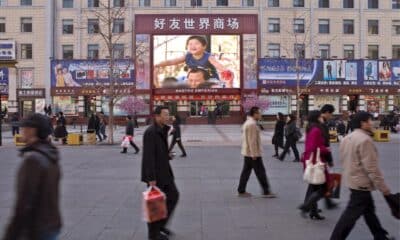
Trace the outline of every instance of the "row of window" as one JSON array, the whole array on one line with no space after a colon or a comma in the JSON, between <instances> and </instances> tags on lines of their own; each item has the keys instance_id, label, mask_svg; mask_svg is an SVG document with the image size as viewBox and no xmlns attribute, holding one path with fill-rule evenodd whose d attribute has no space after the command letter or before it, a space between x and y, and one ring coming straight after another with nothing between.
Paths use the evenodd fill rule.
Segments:
<instances>
[{"instance_id":1,"label":"row of window","mask_svg":"<svg viewBox=\"0 0 400 240\"><path fill-rule=\"evenodd\" d=\"M114 44L113 47L112 52L114 60L115 59L121 59L125 57L125 45L123 44ZM88 44L87 47L87 58L90 59L98 59L99 57L99 44ZM62 58L65 59L73 59L74 57L74 46L72 45L62 45Z\"/></svg>"},{"instance_id":2,"label":"row of window","mask_svg":"<svg viewBox=\"0 0 400 240\"><path fill-rule=\"evenodd\" d=\"M281 47L279 43L269 43L268 46L268 57L282 57L281 52ZM332 57L329 44L321 44L318 46L319 58L328 59ZM343 58L354 59L355 57L355 49L354 45L349 44L343 46ZM373 59L379 59L379 45L368 45L368 58ZM294 44L293 51L295 56L301 58L305 58L305 44ZM392 59L400 59L400 45L392 45Z\"/></svg>"}]
</instances>

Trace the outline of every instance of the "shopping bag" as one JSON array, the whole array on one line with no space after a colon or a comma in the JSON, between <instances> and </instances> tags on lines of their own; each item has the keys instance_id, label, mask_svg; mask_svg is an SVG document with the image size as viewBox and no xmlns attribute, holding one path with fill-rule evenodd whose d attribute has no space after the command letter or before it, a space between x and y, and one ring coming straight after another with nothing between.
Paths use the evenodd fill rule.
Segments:
<instances>
[{"instance_id":1,"label":"shopping bag","mask_svg":"<svg viewBox=\"0 0 400 240\"><path fill-rule=\"evenodd\" d=\"M303 180L308 183L311 184L317 185L322 184L326 182L325 169L325 163L322 162L320 156L320 148L317 148L316 155L316 159L315 163L313 163L313 159L314 153L311 153L310 157L305 163L306 166L304 171Z\"/></svg>"},{"instance_id":2,"label":"shopping bag","mask_svg":"<svg viewBox=\"0 0 400 240\"><path fill-rule=\"evenodd\" d=\"M150 223L162 220L163 219L167 218L167 214L166 197L165 195L159 188L155 187L150 187L145 191L143 193L143 217L144 221Z\"/></svg>"},{"instance_id":3,"label":"shopping bag","mask_svg":"<svg viewBox=\"0 0 400 240\"><path fill-rule=\"evenodd\" d=\"M125 136L123 139L122 144L121 142L121 147L126 148L128 148L130 143L130 137L129 136Z\"/></svg>"},{"instance_id":4,"label":"shopping bag","mask_svg":"<svg viewBox=\"0 0 400 240\"><path fill-rule=\"evenodd\" d=\"M326 195L327 197L331 198L335 198L339 199L340 198L341 182L341 174L337 173L331 173L329 174L328 189Z\"/></svg>"}]
</instances>

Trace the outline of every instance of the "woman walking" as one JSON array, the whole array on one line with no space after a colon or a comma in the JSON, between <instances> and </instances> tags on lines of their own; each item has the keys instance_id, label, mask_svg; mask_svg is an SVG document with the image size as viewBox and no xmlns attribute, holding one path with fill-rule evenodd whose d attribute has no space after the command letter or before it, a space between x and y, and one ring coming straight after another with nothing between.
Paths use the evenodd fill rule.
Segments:
<instances>
[{"instance_id":1,"label":"woman walking","mask_svg":"<svg viewBox=\"0 0 400 240\"><path fill-rule=\"evenodd\" d=\"M67 144L67 139L68 133L66 127L66 120L63 114L63 112L60 112L57 114L56 127L54 131L54 134L56 139L61 138L62 140L62 144Z\"/></svg>"},{"instance_id":2,"label":"woman walking","mask_svg":"<svg viewBox=\"0 0 400 240\"><path fill-rule=\"evenodd\" d=\"M296 116L292 114L291 113L288 117L288 121L285 127L285 133L286 141L285 145L284 150L281 154L278 159L282 161L284 160L286 153L288 153L290 147L292 149L295 157L294 162L298 162L300 161L299 152L298 152L296 144L299 139L297 132L296 120Z\"/></svg>"},{"instance_id":3,"label":"woman walking","mask_svg":"<svg viewBox=\"0 0 400 240\"><path fill-rule=\"evenodd\" d=\"M279 158L279 148L284 148L284 130L285 124L284 115L280 112L278 112L277 116L277 120L275 126L274 134L272 140L272 144L274 145L275 149L275 155L272 156L274 157Z\"/></svg>"},{"instance_id":4,"label":"woman walking","mask_svg":"<svg viewBox=\"0 0 400 240\"><path fill-rule=\"evenodd\" d=\"M180 157L186 157L187 155L183 145L182 146L181 133L180 124L180 120L179 116L175 116L177 117L172 117L173 123L173 133L172 131L173 138L171 144L169 148L169 152L171 152L175 145L177 143L182 152L182 156L181 154Z\"/></svg>"},{"instance_id":5,"label":"woman walking","mask_svg":"<svg viewBox=\"0 0 400 240\"><path fill-rule=\"evenodd\" d=\"M309 113L308 120L308 125L306 131L304 158L302 158L304 169L307 161L311 161L315 164L317 152L319 148L321 162L326 163L325 161L327 155L330 154L330 149L326 147L324 139L322 126L323 120L320 111L314 110ZM304 203L299 207L304 218L307 212L312 220L321 220L325 219L323 216L319 215L317 202L325 195L327 188L328 173L326 164L325 165L325 183L316 185L314 184L309 184ZM311 155L313 156L311 160Z\"/></svg>"}]
</instances>

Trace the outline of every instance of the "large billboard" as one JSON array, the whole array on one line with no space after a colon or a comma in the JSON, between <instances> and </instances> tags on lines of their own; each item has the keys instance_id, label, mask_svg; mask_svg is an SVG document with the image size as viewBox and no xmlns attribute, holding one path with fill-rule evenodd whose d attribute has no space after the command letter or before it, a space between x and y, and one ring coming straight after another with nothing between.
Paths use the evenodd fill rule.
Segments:
<instances>
[{"instance_id":1,"label":"large billboard","mask_svg":"<svg viewBox=\"0 0 400 240\"><path fill-rule=\"evenodd\" d=\"M8 94L9 82L9 72L8 68L0 68L0 93L3 94Z\"/></svg>"}]
</instances>

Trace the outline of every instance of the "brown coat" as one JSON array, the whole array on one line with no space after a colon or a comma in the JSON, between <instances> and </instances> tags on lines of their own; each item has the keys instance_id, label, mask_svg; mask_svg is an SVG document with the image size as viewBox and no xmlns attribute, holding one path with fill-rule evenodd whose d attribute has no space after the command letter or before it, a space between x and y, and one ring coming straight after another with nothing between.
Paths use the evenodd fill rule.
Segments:
<instances>
[{"instance_id":1,"label":"brown coat","mask_svg":"<svg viewBox=\"0 0 400 240\"><path fill-rule=\"evenodd\" d=\"M258 128L257 123L252 117L248 117L242 128L242 148L241 153L243 156L250 157L261 157L262 153L262 147L259 126Z\"/></svg>"},{"instance_id":2,"label":"brown coat","mask_svg":"<svg viewBox=\"0 0 400 240\"><path fill-rule=\"evenodd\" d=\"M377 189L383 193L389 193L390 191L385 183L383 175L379 167L379 159L377 150L371 137L368 132L361 129L357 129L344 138L340 145L340 157L343 167L343 176L345 181L345 185L351 189L366 191L371 191Z\"/></svg>"}]
</instances>

